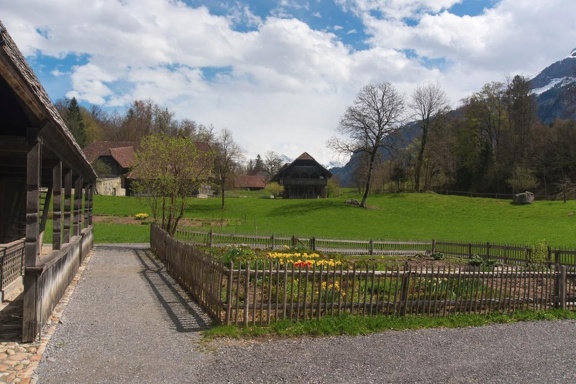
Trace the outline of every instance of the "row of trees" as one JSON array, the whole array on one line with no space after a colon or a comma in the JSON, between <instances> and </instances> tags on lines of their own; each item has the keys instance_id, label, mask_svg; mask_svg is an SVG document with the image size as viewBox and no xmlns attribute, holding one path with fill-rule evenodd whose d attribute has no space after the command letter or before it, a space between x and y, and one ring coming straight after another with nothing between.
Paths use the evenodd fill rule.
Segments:
<instances>
[{"instance_id":1,"label":"row of trees","mask_svg":"<svg viewBox=\"0 0 576 384\"><path fill-rule=\"evenodd\" d=\"M572 140L576 133L576 121L557 121L549 125L542 124L537 117L537 105L528 80L520 75L505 82L494 82L487 84L479 91L462 101L462 106L455 110L450 110L447 96L439 84L431 83L417 87L407 100L388 82L365 86L358 94L354 102L342 115L338 129L341 137L332 138L327 144L337 152L352 153L356 161L355 181L364 192L361 204L364 207L367 194L393 184L398 189L407 186L415 191L436 190L451 190L492 194L510 194L529 189L548 196L555 194L567 195L576 176L576 142Z\"/></svg>"},{"instance_id":2,"label":"row of trees","mask_svg":"<svg viewBox=\"0 0 576 384\"><path fill-rule=\"evenodd\" d=\"M136 100L124 115L114 112L110 114L94 106L89 108L82 107L73 99L56 101L56 106L79 145L84 147L92 142L101 140L133 142L137 146L136 157L136 164L132 172L133 177L138 180L134 186L140 193L148 197L154 218L158 221L162 228L173 234L184 213L187 199L203 186L209 185L213 190L217 190L221 200L221 207L225 208L225 191L234 187L237 176L243 174L262 175L267 180L276 173L283 164L283 159L273 151L266 152L264 160L258 155L256 159L250 159L245 165L244 152L234 140L232 132L226 128L216 132L215 127L202 125L188 119L176 120L172 112L155 104L150 100Z\"/></svg>"}]
</instances>

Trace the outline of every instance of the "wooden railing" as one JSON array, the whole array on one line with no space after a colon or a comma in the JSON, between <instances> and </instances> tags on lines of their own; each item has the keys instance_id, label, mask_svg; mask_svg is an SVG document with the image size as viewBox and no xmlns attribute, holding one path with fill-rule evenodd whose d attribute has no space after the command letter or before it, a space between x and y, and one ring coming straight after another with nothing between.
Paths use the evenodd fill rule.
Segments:
<instances>
[{"instance_id":1,"label":"wooden railing","mask_svg":"<svg viewBox=\"0 0 576 384\"><path fill-rule=\"evenodd\" d=\"M0 291L4 291L8 286L19 278L24 274L24 248L25 239L21 239L7 244L0 244Z\"/></svg>"},{"instance_id":2,"label":"wooden railing","mask_svg":"<svg viewBox=\"0 0 576 384\"><path fill-rule=\"evenodd\" d=\"M347 313L362 316L378 314L389 315L415 315L438 316L467 313L487 314L493 312L513 312L523 310L542 310L553 308L576 309L576 268L555 264L551 265L499 267L486 271L478 267L441 267L429 265L411 266L386 265L373 263L351 264L345 268L342 263L329 266L302 266L270 260L240 261L225 264L215 260L192 244L172 238L153 223L151 227L151 247L165 264L168 271L181 285L187 289L212 317L226 324L265 324L279 319L304 320ZM269 241L274 245L279 238L243 237L262 247ZM498 249L511 255L518 250ZM450 243L435 244L449 249ZM239 237L227 237L228 242ZM491 245L490 250L499 255Z\"/></svg>"}]
</instances>

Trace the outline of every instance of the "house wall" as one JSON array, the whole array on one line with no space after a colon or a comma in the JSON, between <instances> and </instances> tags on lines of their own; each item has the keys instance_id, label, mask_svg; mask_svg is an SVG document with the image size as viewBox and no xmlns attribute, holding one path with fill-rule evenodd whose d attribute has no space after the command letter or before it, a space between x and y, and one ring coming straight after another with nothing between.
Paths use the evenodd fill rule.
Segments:
<instances>
[{"instance_id":1,"label":"house wall","mask_svg":"<svg viewBox=\"0 0 576 384\"><path fill-rule=\"evenodd\" d=\"M101 178L97 179L96 184L96 190L97 194L111 196L126 196L126 189L122 187L122 182L121 177L117 177L113 178Z\"/></svg>"}]
</instances>

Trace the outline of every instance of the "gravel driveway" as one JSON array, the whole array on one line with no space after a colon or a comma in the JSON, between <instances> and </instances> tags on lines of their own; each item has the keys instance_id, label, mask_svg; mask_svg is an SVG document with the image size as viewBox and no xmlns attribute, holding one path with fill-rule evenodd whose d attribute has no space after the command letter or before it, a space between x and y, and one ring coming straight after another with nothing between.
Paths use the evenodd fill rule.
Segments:
<instances>
[{"instance_id":1,"label":"gravel driveway","mask_svg":"<svg viewBox=\"0 0 576 384\"><path fill-rule=\"evenodd\" d=\"M461 329L432 329L413 331L393 331L361 337L335 337L253 341L222 340L208 344L202 343L200 331L209 325L209 319L172 280L144 245L99 245L63 314L62 322L50 340L36 373L39 383L572 383L576 382L576 323L571 321L537 322L498 325Z\"/></svg>"}]
</instances>

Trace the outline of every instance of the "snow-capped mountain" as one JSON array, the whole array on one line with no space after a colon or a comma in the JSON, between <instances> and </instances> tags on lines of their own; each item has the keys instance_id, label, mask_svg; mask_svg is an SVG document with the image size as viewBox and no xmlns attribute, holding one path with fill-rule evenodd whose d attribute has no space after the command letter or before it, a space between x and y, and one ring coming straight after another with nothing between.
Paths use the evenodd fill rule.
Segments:
<instances>
[{"instance_id":1,"label":"snow-capped mountain","mask_svg":"<svg viewBox=\"0 0 576 384\"><path fill-rule=\"evenodd\" d=\"M531 79L532 91L537 99L539 117L545 123L550 123L557 119L576 119L576 108L574 108L576 100L576 48L567 57L550 65L537 75Z\"/></svg>"}]
</instances>

